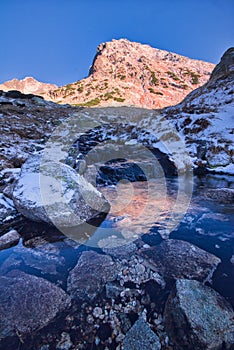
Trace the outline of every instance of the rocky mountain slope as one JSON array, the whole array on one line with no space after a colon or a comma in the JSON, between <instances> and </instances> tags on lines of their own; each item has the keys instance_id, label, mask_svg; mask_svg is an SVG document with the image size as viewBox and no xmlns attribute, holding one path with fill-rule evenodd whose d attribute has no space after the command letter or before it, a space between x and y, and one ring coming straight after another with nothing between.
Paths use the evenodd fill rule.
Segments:
<instances>
[{"instance_id":1,"label":"rocky mountain slope","mask_svg":"<svg viewBox=\"0 0 234 350\"><path fill-rule=\"evenodd\" d=\"M214 65L209 63L190 59L173 53L153 48L147 45L131 42L125 39L119 39L99 45L98 49L89 73L89 77L81 81L66 87L68 90L66 97L66 102L73 103L83 103L89 106L96 105L100 106L121 105L129 105L148 108L159 108L175 104L182 100L190 91L206 82ZM64 88L54 92L57 98L60 96L64 97Z\"/></svg>"},{"instance_id":2,"label":"rocky mountain slope","mask_svg":"<svg viewBox=\"0 0 234 350\"><path fill-rule=\"evenodd\" d=\"M143 45L139 43L131 42L126 39L120 39L100 44L98 48L87 78L58 88L53 85L40 83L31 78L26 78L21 81L14 80L0 85L0 89L4 90L15 89L25 93L35 93L55 102L91 107L96 106L131 106L147 108L160 108L177 104L190 92L196 88L204 84L209 78L210 74L214 67L214 64L192 59L173 53L153 48L148 45Z\"/></svg>"},{"instance_id":3,"label":"rocky mountain slope","mask_svg":"<svg viewBox=\"0 0 234 350\"><path fill-rule=\"evenodd\" d=\"M99 123L100 127L94 129L86 135L86 151L92 149L95 142L100 142L100 146L96 146L97 162L101 161L99 154L102 154L101 148L104 141L108 140L114 143L118 140L126 148L130 143L137 154L137 145L142 144L154 150L158 150L165 154L178 170L184 171L192 167L198 173L208 171L234 174L234 83L234 48L230 48L224 54L220 62L214 69L208 82L192 92L178 105L162 109L152 110L129 107L113 108L92 108L80 112L80 116L89 117L94 123ZM80 126L78 132L81 139L83 138ZM135 159L140 160L139 152Z\"/></svg>"},{"instance_id":4,"label":"rocky mountain slope","mask_svg":"<svg viewBox=\"0 0 234 350\"><path fill-rule=\"evenodd\" d=\"M226 172L234 174L234 48L230 48L224 54L220 62L214 69L208 82L203 86L190 93L181 103L173 107L166 108L162 111L162 115L166 118L172 120L180 134L183 136L195 166L202 167L210 170Z\"/></svg>"},{"instance_id":5,"label":"rocky mountain slope","mask_svg":"<svg viewBox=\"0 0 234 350\"><path fill-rule=\"evenodd\" d=\"M25 78L21 80L15 79L5 82L2 84L0 84L0 90L5 91L13 90L17 90L25 94L34 94L43 96L45 98L50 100L50 92L58 88L55 84L53 84L43 83L38 81L32 77L25 77Z\"/></svg>"},{"instance_id":6,"label":"rocky mountain slope","mask_svg":"<svg viewBox=\"0 0 234 350\"><path fill-rule=\"evenodd\" d=\"M116 137L114 124L126 126L130 131L129 137L137 140L142 143L165 152L162 144L174 142L179 136L185 141L186 149L189 153L195 168L233 173L234 135L233 119L234 113L234 89L233 82L234 72L233 68L234 54L234 49L230 48L223 56L220 63L213 70L210 80L204 85L191 93L178 105L154 111L146 110L132 107L85 109L85 115L89 115L96 123L105 116L107 124L97 131L111 139ZM27 158L29 153L34 152L37 148L42 149L45 141L58 123L68 117L77 118L82 108L63 106L36 97L4 92L0 96L0 120L2 128L1 141L1 146L0 170L9 167L19 167ZM184 152L182 152L182 169L187 160ZM175 133L168 129L168 121L173 125ZM125 138L126 130L119 128L123 139ZM100 136L93 134L93 138L100 138ZM171 157L173 161L173 153Z\"/></svg>"},{"instance_id":7,"label":"rocky mountain slope","mask_svg":"<svg viewBox=\"0 0 234 350\"><path fill-rule=\"evenodd\" d=\"M8 167L12 168L13 167L17 168L22 165L31 153L38 151L44 147L43 145L49 137L53 129L62 121L69 116L72 111L78 109L67 106L62 106L50 101L46 101L42 98L32 95L26 95L16 91L2 92L0 90L0 126L1 130L0 149L0 171L3 170L7 172Z\"/></svg>"}]
</instances>

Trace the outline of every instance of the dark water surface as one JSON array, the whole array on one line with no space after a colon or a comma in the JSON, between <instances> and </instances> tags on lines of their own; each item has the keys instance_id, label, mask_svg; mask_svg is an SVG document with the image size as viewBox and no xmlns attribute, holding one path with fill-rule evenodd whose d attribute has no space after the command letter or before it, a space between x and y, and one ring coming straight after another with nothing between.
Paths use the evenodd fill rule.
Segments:
<instances>
[{"instance_id":1,"label":"dark water surface","mask_svg":"<svg viewBox=\"0 0 234 350\"><path fill-rule=\"evenodd\" d=\"M105 218L101 217L97 218L90 223L89 229L84 225L69 233L69 237L75 237L77 242L59 232L56 228L23 219L20 224L17 223L11 227L17 229L22 238L17 246L0 251L0 275L4 275L15 268L30 274L44 278L56 284L66 290L69 271L74 268L82 251L93 250L103 253L101 248L116 244L121 251L121 244L134 241L139 238L146 244L153 246L159 244L163 238L171 238L190 242L219 257L221 262L214 274L212 287L225 297L234 306L234 266L230 260L234 253L234 209L232 204L221 204L206 197L207 189L225 187L234 188L234 178L230 176L207 175L207 176L193 178L193 192L187 208L182 201L179 205L179 209L185 214L169 234L166 228L171 219L171 213L177 200L178 182L176 178L168 178L164 181L159 179L149 191L149 185L146 181L131 183L125 181L115 186L102 187L101 190L111 203L111 211ZM87 324L81 325L82 319L82 305L76 304L74 311L78 318L73 321L73 327L69 327L69 319L63 314L34 336L30 335L22 341L16 337L5 341L0 349L18 350L41 349L56 349L56 344L62 331L67 330L75 345L81 339L87 339L83 349L105 349L105 345L94 345L93 340L88 341L90 335L84 337L79 329L87 329ZM155 283L145 284L145 290L161 313L169 290L159 298L155 290ZM138 315L134 313L128 315L132 325L136 320ZM106 302L105 295L101 294L100 301L105 308ZM100 328L105 334L108 324L104 323ZM117 345L114 341L110 346L110 349L115 349ZM50 343L49 348L41 345Z\"/></svg>"},{"instance_id":2,"label":"dark water surface","mask_svg":"<svg viewBox=\"0 0 234 350\"><path fill-rule=\"evenodd\" d=\"M55 228L25 220L16 228L23 237L17 247L13 247L0 252L0 273L6 273L12 269L17 268L29 273L44 277L65 287L68 273L75 265L79 256L83 250L95 250L101 252L101 248L112 241L124 239L129 242L141 237L144 242L150 245L155 245L161 242L161 236L165 237L165 227L176 199L177 185L177 180L172 178L164 182L158 182L154 192L149 195L148 182L124 183L118 184L118 192L114 186L101 189L112 204L111 211L98 227L91 226L86 244L80 244L67 238ZM188 241L219 257L222 261L214 275L214 283L213 287L226 297L234 306L234 271L230 260L234 252L234 209L232 204L221 204L206 198L207 188L234 187L234 180L232 176L212 175L207 176L194 178L194 186L192 198L188 209L179 225L170 233L170 238ZM46 257L51 253L55 258L53 262L54 267L50 269L51 262ZM37 252L37 256L33 256L33 252Z\"/></svg>"}]
</instances>

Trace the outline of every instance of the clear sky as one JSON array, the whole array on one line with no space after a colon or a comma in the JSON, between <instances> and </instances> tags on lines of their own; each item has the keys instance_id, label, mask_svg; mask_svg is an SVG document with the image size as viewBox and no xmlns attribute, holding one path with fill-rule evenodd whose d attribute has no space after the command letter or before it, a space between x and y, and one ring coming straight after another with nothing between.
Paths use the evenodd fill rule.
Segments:
<instances>
[{"instance_id":1,"label":"clear sky","mask_svg":"<svg viewBox=\"0 0 234 350\"><path fill-rule=\"evenodd\" d=\"M87 75L98 45L102 42L123 38L142 43L146 43L154 47L178 53L189 57L218 63L221 56L227 48L234 45L234 0L77 0L0 0L0 83L15 77L20 79L26 76L32 76L41 81L55 83L60 85L79 80Z\"/></svg>"}]
</instances>

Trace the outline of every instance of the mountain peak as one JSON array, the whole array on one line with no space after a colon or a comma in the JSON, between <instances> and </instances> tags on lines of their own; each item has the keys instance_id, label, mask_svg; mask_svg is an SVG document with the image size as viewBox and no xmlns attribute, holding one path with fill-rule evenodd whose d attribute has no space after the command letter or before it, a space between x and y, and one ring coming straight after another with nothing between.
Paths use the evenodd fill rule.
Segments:
<instances>
[{"instance_id":1,"label":"mountain peak","mask_svg":"<svg viewBox=\"0 0 234 350\"><path fill-rule=\"evenodd\" d=\"M35 77L29 76L24 77L21 81L27 81L40 82L34 78Z\"/></svg>"},{"instance_id":2,"label":"mountain peak","mask_svg":"<svg viewBox=\"0 0 234 350\"><path fill-rule=\"evenodd\" d=\"M155 108L160 108L178 103L191 91L207 82L214 67L213 64L198 60L194 60L181 55L152 47L148 45L130 41L123 38L101 43L97 48L96 54L90 68L88 78L82 80L76 83L77 87L72 85L69 91L63 89L56 93L56 99L65 95L68 103L80 104L89 106L98 105L102 106L117 105L133 105L138 107ZM75 90L79 91L78 95Z\"/></svg>"},{"instance_id":3,"label":"mountain peak","mask_svg":"<svg viewBox=\"0 0 234 350\"><path fill-rule=\"evenodd\" d=\"M179 103L191 91L207 82L214 67L214 64L188 58L175 53L155 48L148 45L130 41L123 38L102 43L98 46L88 77L79 81L57 88L57 86L37 82L33 77L27 77L20 81L8 82L0 86L2 90L16 89L24 93L35 93L53 101L61 103L68 103L73 105L90 106L119 106L123 105L147 108L161 108Z\"/></svg>"},{"instance_id":4,"label":"mountain peak","mask_svg":"<svg viewBox=\"0 0 234 350\"><path fill-rule=\"evenodd\" d=\"M15 78L6 82L2 84L0 84L0 90L6 91L13 90L17 90L21 92L26 94L31 93L40 95L46 98L50 98L49 93L52 90L56 89L58 87L54 84L49 84L40 82L33 77L29 76L28 76L20 80L19 80Z\"/></svg>"}]
</instances>

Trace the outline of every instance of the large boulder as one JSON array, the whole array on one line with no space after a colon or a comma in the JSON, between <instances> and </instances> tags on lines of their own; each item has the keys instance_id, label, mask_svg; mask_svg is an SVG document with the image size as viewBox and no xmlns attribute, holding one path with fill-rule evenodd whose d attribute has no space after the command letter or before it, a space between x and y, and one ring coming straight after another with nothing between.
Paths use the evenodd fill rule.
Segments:
<instances>
[{"instance_id":1,"label":"large boulder","mask_svg":"<svg viewBox=\"0 0 234 350\"><path fill-rule=\"evenodd\" d=\"M70 306L70 297L60 288L48 281L44 279L24 273L20 271L15 270L4 276L0 276L0 330L1 338L3 339L9 336L30 334L34 331L38 330L49 324L58 314Z\"/></svg>"},{"instance_id":2,"label":"large boulder","mask_svg":"<svg viewBox=\"0 0 234 350\"><path fill-rule=\"evenodd\" d=\"M212 277L212 275L220 261L220 259L212 254L211 254L188 242L179 240L168 239L154 247L143 249L139 252L140 256L144 258L144 263L149 266L155 271L161 274L166 280L174 280L179 278L194 279L201 281L205 281Z\"/></svg>"},{"instance_id":3,"label":"large boulder","mask_svg":"<svg viewBox=\"0 0 234 350\"><path fill-rule=\"evenodd\" d=\"M161 349L161 345L159 339L155 333L151 330L149 326L144 320L141 316L134 324L132 328L128 331L124 339L123 344L123 350L159 350Z\"/></svg>"},{"instance_id":4,"label":"large boulder","mask_svg":"<svg viewBox=\"0 0 234 350\"><path fill-rule=\"evenodd\" d=\"M67 286L68 293L75 299L88 300L92 300L102 291L104 287L107 282L115 280L117 273L115 264L110 256L99 254L95 252L91 251L86 251L88 252L83 252L76 266L70 272L68 277Z\"/></svg>"},{"instance_id":5,"label":"large boulder","mask_svg":"<svg viewBox=\"0 0 234 350\"><path fill-rule=\"evenodd\" d=\"M234 315L231 307L222 296L212 289L195 280L178 279L170 294L166 304L164 316L165 322L165 327L170 339L173 344L173 349L178 350L204 350L233 349L234 343L234 323L233 319Z\"/></svg>"},{"instance_id":6,"label":"large boulder","mask_svg":"<svg viewBox=\"0 0 234 350\"><path fill-rule=\"evenodd\" d=\"M67 165L60 163L41 163L42 158L38 155L34 155L26 161L22 167L20 175L13 192L13 197L14 203L18 211L31 220L39 222L53 223L56 227L74 227L92 218L101 212L108 213L110 205L105 199L102 194L98 191L81 176L75 172L72 168Z\"/></svg>"}]
</instances>

